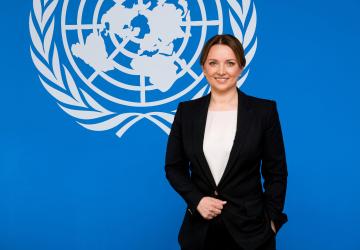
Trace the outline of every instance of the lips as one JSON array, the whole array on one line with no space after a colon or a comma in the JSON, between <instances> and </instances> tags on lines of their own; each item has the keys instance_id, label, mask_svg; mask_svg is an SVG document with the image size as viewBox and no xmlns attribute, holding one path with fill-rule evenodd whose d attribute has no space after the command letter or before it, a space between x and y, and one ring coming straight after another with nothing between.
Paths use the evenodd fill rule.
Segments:
<instances>
[{"instance_id":1,"label":"lips","mask_svg":"<svg viewBox=\"0 0 360 250\"><path fill-rule=\"evenodd\" d=\"M223 78L219 77L214 79L219 82L224 82L228 80L230 78Z\"/></svg>"}]
</instances>

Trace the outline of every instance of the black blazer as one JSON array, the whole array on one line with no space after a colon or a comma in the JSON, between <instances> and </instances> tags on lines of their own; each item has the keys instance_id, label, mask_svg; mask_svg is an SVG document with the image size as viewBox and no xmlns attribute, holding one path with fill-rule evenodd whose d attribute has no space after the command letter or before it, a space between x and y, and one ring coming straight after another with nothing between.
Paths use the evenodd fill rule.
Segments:
<instances>
[{"instance_id":1,"label":"black blazer","mask_svg":"<svg viewBox=\"0 0 360 250\"><path fill-rule=\"evenodd\" d=\"M179 103L168 140L165 164L166 176L173 188L180 194L188 205L179 234L179 243L183 249L197 250L202 248L210 221L205 219L197 212L196 208L200 200L205 196L215 197L227 201L220 216L227 229L239 246L245 249L254 249L269 238L273 233L270 224L270 219L273 220L277 231L287 220L287 216L282 212L284 206L287 181L287 169L284 146L280 124L275 102L248 96L238 89L238 104L237 127L235 138L225 170L220 182L216 186L203 151L203 141L207 115L211 94L194 100ZM264 180L263 189L261 183L261 174Z\"/></svg>"}]
</instances>

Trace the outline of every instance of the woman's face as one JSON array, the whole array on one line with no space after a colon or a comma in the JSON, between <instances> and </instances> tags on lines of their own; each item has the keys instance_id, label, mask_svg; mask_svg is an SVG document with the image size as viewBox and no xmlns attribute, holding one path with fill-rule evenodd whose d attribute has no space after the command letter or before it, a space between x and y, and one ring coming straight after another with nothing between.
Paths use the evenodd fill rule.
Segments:
<instances>
[{"instance_id":1,"label":"woman's face","mask_svg":"<svg viewBox=\"0 0 360 250\"><path fill-rule=\"evenodd\" d=\"M208 55L204 64L202 68L205 76L207 80L211 87L212 91L219 92L225 92L233 88L236 88L236 85L238 78L242 72L243 68L239 64L233 51L229 46L220 44L212 46L209 51Z\"/></svg>"}]
</instances>

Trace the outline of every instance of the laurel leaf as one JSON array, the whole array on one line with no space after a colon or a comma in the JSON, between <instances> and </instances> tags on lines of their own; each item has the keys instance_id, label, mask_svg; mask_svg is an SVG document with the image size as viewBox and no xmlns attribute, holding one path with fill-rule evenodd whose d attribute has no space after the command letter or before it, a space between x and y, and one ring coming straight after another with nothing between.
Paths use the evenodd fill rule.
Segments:
<instances>
[{"instance_id":1,"label":"laurel leaf","mask_svg":"<svg viewBox=\"0 0 360 250\"><path fill-rule=\"evenodd\" d=\"M169 127L164 124L160 121L156 119L151 116L145 115L146 118L154 123L164 131L165 133L170 134L170 130Z\"/></svg>"},{"instance_id":2,"label":"laurel leaf","mask_svg":"<svg viewBox=\"0 0 360 250\"><path fill-rule=\"evenodd\" d=\"M192 99L193 100L199 98L203 96L206 90L207 86L207 85L203 87Z\"/></svg>"},{"instance_id":3,"label":"laurel leaf","mask_svg":"<svg viewBox=\"0 0 360 250\"><path fill-rule=\"evenodd\" d=\"M253 58L255 54L257 47L257 38L256 38L254 43L252 47L248 52L245 57L246 57L247 66L248 65L249 65Z\"/></svg>"},{"instance_id":4,"label":"laurel leaf","mask_svg":"<svg viewBox=\"0 0 360 250\"><path fill-rule=\"evenodd\" d=\"M237 37L242 44L243 42L243 35L240 27L236 21L230 10L229 9L230 22L233 32L236 38Z\"/></svg>"},{"instance_id":5,"label":"laurel leaf","mask_svg":"<svg viewBox=\"0 0 360 250\"><path fill-rule=\"evenodd\" d=\"M246 18L247 17L250 6L250 0L242 0L242 5L243 9L242 16L243 20L242 18L242 23L245 24Z\"/></svg>"},{"instance_id":6,"label":"laurel leaf","mask_svg":"<svg viewBox=\"0 0 360 250\"><path fill-rule=\"evenodd\" d=\"M173 123L174 117L174 115L172 114L167 113L163 112L150 112L152 113L147 113L147 115L154 116L158 116L170 123Z\"/></svg>"},{"instance_id":7,"label":"laurel leaf","mask_svg":"<svg viewBox=\"0 0 360 250\"><path fill-rule=\"evenodd\" d=\"M106 114L114 114L114 113L108 110L103 107L92 98L91 96L81 89L80 89L82 94L83 94L86 101L93 109L103 113Z\"/></svg>"},{"instance_id":8,"label":"laurel leaf","mask_svg":"<svg viewBox=\"0 0 360 250\"><path fill-rule=\"evenodd\" d=\"M136 116L140 114L136 113L122 113L124 114L120 114L112 118L99 123L91 124L86 124L78 122L80 125L90 130L97 131L103 131L111 129L117 126L123 122L128 118L132 116Z\"/></svg>"},{"instance_id":9,"label":"laurel leaf","mask_svg":"<svg viewBox=\"0 0 360 250\"><path fill-rule=\"evenodd\" d=\"M41 61L34 53L32 49L30 49L32 59L33 59L34 64L41 74L45 77L50 81L54 83L58 84L56 79L55 78L53 74L49 69L48 67L44 65Z\"/></svg>"},{"instance_id":10,"label":"laurel leaf","mask_svg":"<svg viewBox=\"0 0 360 250\"><path fill-rule=\"evenodd\" d=\"M49 56L49 53L50 49L53 36L54 26L54 20L53 20L50 25L48 29L45 34L44 43L44 51L45 49L46 60Z\"/></svg>"},{"instance_id":11,"label":"laurel leaf","mask_svg":"<svg viewBox=\"0 0 360 250\"><path fill-rule=\"evenodd\" d=\"M211 92L211 88L208 88L207 94L209 94Z\"/></svg>"},{"instance_id":12,"label":"laurel leaf","mask_svg":"<svg viewBox=\"0 0 360 250\"><path fill-rule=\"evenodd\" d=\"M134 124L143 118L143 116L137 116L137 117L131 120L119 129L116 133L116 134L120 139L126 131Z\"/></svg>"},{"instance_id":13,"label":"laurel leaf","mask_svg":"<svg viewBox=\"0 0 360 250\"><path fill-rule=\"evenodd\" d=\"M59 104L60 108L64 110L69 115L78 119L87 120L100 118L109 115L97 111L81 110L76 110L67 108Z\"/></svg>"},{"instance_id":14,"label":"laurel leaf","mask_svg":"<svg viewBox=\"0 0 360 250\"><path fill-rule=\"evenodd\" d=\"M65 73L67 84L69 88L71 94L74 99L78 102L80 106L84 107L85 106L86 108L86 105L84 104L80 95L77 87L73 78L70 73L66 67L64 67L65 71Z\"/></svg>"},{"instance_id":15,"label":"laurel leaf","mask_svg":"<svg viewBox=\"0 0 360 250\"><path fill-rule=\"evenodd\" d=\"M42 7L41 0L33 0L33 8L34 12L37 22L40 26L41 28L42 18ZM43 29L40 30L43 31Z\"/></svg>"},{"instance_id":16,"label":"laurel leaf","mask_svg":"<svg viewBox=\"0 0 360 250\"><path fill-rule=\"evenodd\" d=\"M245 50L247 47L250 43L253 38L255 32L257 20L256 8L254 4L251 18L245 34L244 40L244 44L243 45Z\"/></svg>"},{"instance_id":17,"label":"laurel leaf","mask_svg":"<svg viewBox=\"0 0 360 250\"><path fill-rule=\"evenodd\" d=\"M240 76L242 77L237 81L237 86L240 88L247 78L250 70L248 70L245 75Z\"/></svg>"},{"instance_id":18,"label":"laurel leaf","mask_svg":"<svg viewBox=\"0 0 360 250\"><path fill-rule=\"evenodd\" d=\"M43 79L39 76L41 82L46 90L56 99L60 102L64 103L69 105L78 106L78 103L72 98L47 84Z\"/></svg>"},{"instance_id":19,"label":"laurel leaf","mask_svg":"<svg viewBox=\"0 0 360 250\"><path fill-rule=\"evenodd\" d=\"M241 7L237 0L228 0L228 2L230 6L239 17L240 17L241 21L242 21L242 17L243 13L242 15L243 12ZM243 23L244 25L244 22L242 22Z\"/></svg>"},{"instance_id":20,"label":"laurel leaf","mask_svg":"<svg viewBox=\"0 0 360 250\"><path fill-rule=\"evenodd\" d=\"M54 46L54 50L53 55L52 66L55 77L57 80L56 84L63 89L66 90L65 86L64 85L62 80L60 64L58 55L58 51L55 43Z\"/></svg>"},{"instance_id":21,"label":"laurel leaf","mask_svg":"<svg viewBox=\"0 0 360 250\"><path fill-rule=\"evenodd\" d=\"M58 0L54 0L54 1L50 3L48 7L46 9L43 16L43 22L46 23L47 23L50 17L53 13L58 3Z\"/></svg>"},{"instance_id":22,"label":"laurel leaf","mask_svg":"<svg viewBox=\"0 0 360 250\"><path fill-rule=\"evenodd\" d=\"M37 31L35 27L33 22L31 13L30 12L29 22L29 26L31 39L34 46L37 52L38 51L44 59L44 56L45 58L43 46L41 40Z\"/></svg>"}]
</instances>

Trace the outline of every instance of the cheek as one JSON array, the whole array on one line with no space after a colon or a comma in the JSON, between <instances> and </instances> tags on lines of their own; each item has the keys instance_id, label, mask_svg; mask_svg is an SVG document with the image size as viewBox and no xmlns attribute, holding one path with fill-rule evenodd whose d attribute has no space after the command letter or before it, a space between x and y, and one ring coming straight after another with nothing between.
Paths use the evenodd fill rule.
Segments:
<instances>
[{"instance_id":1,"label":"cheek","mask_svg":"<svg viewBox=\"0 0 360 250\"><path fill-rule=\"evenodd\" d=\"M210 76L214 74L215 70L209 67L205 67L204 69L203 67L203 72L205 76Z\"/></svg>"},{"instance_id":2,"label":"cheek","mask_svg":"<svg viewBox=\"0 0 360 250\"><path fill-rule=\"evenodd\" d=\"M232 77L236 77L240 76L240 75L242 72L242 70L241 70L237 68L238 69L231 69L228 71L229 73Z\"/></svg>"}]
</instances>

